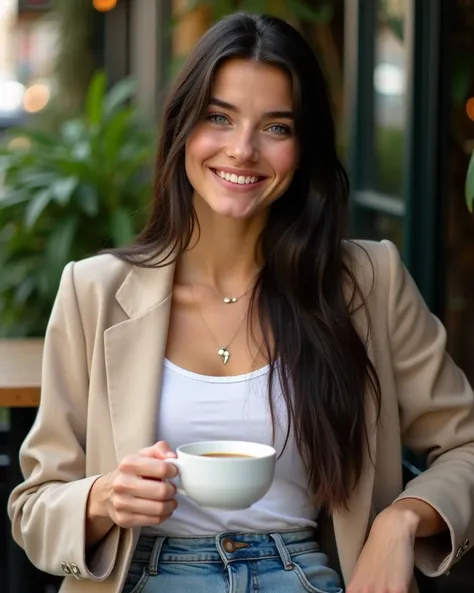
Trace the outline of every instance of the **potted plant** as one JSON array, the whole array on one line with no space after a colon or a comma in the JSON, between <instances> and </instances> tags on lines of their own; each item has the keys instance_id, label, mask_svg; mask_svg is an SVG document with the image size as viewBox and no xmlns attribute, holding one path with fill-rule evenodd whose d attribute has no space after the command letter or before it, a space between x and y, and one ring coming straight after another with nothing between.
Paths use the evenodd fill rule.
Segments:
<instances>
[{"instance_id":1,"label":"potted plant","mask_svg":"<svg viewBox=\"0 0 474 593\"><path fill-rule=\"evenodd\" d=\"M61 123L58 135L26 128L13 130L0 150L0 174L3 178L0 193L0 337L43 337L64 264L91 255L103 248L126 244L131 241L141 225L151 186L150 166L154 153L154 133L139 119L137 111L128 104L136 87L131 79L122 80L107 92L105 74L101 72L94 74L88 89L84 113L80 116Z\"/></svg>"}]
</instances>

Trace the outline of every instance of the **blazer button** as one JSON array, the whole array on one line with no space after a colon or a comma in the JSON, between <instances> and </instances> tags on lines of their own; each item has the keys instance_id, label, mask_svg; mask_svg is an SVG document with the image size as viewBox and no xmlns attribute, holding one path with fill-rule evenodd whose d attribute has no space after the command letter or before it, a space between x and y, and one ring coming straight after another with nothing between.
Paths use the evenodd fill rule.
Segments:
<instances>
[{"instance_id":1,"label":"blazer button","mask_svg":"<svg viewBox=\"0 0 474 593\"><path fill-rule=\"evenodd\" d=\"M468 539L466 539L463 544L463 548L465 552L468 548L470 543L470 540Z\"/></svg>"},{"instance_id":2,"label":"blazer button","mask_svg":"<svg viewBox=\"0 0 474 593\"><path fill-rule=\"evenodd\" d=\"M65 574L71 574L71 568L68 563L64 562L61 563L61 568Z\"/></svg>"},{"instance_id":3,"label":"blazer button","mask_svg":"<svg viewBox=\"0 0 474 593\"><path fill-rule=\"evenodd\" d=\"M78 576L81 574L80 570L77 565L73 563L72 565L71 563L71 569L74 574Z\"/></svg>"},{"instance_id":4,"label":"blazer button","mask_svg":"<svg viewBox=\"0 0 474 593\"><path fill-rule=\"evenodd\" d=\"M463 546L460 546L457 550L455 556L456 559L459 559L464 554L464 550Z\"/></svg>"}]
</instances>

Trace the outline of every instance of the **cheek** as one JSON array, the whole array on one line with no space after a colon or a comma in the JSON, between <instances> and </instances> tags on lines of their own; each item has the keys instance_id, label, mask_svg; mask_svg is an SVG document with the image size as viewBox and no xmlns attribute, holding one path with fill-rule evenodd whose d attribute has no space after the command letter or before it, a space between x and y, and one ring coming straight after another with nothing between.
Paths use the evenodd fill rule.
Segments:
<instances>
[{"instance_id":1,"label":"cheek","mask_svg":"<svg viewBox=\"0 0 474 593\"><path fill-rule=\"evenodd\" d=\"M287 142L275 147L272 150L268 155L269 161L270 159L273 170L280 175L284 175L293 174L297 167L298 157L298 152L296 147L293 143Z\"/></svg>"},{"instance_id":2,"label":"cheek","mask_svg":"<svg viewBox=\"0 0 474 593\"><path fill-rule=\"evenodd\" d=\"M218 135L211 132L197 131L189 139L186 146L186 161L190 162L192 161L194 165L198 165L201 162L211 157L221 149L221 142Z\"/></svg>"}]
</instances>

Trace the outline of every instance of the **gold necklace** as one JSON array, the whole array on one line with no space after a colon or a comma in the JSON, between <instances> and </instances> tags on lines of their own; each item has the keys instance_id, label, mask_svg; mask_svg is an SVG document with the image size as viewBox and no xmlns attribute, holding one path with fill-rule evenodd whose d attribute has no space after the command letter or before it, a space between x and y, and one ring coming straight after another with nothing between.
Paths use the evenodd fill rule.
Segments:
<instances>
[{"instance_id":1,"label":"gold necklace","mask_svg":"<svg viewBox=\"0 0 474 593\"><path fill-rule=\"evenodd\" d=\"M217 353L225 366L228 362L231 355L229 348L231 344L237 335L244 320L248 312L248 307L240 319L235 331L230 339L227 344L218 348ZM219 342L206 321L196 298L195 297L193 289L191 287L194 303L203 323L210 335L218 346Z\"/></svg>"},{"instance_id":2,"label":"gold necklace","mask_svg":"<svg viewBox=\"0 0 474 593\"><path fill-rule=\"evenodd\" d=\"M248 294L254 287L257 275L255 275L246 291L237 296L223 296L216 291L210 286L205 286L216 296L226 304L234 304L238 302L242 298ZM195 279L193 275L191 274L192 278Z\"/></svg>"}]
</instances>

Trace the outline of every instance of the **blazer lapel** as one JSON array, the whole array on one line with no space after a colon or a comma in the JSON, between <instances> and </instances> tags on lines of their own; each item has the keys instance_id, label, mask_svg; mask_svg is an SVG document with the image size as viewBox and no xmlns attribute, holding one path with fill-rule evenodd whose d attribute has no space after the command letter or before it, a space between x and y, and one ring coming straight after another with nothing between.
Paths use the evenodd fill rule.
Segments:
<instances>
[{"instance_id":1,"label":"blazer lapel","mask_svg":"<svg viewBox=\"0 0 474 593\"><path fill-rule=\"evenodd\" d=\"M109 402L117 461L120 462L125 456L137 453L141 448L152 445L155 440L156 421L167 338L170 313L174 265L170 265L163 268L145 268L133 267L115 297L129 318L107 329L104 336L106 369Z\"/></svg>"}]
</instances>

